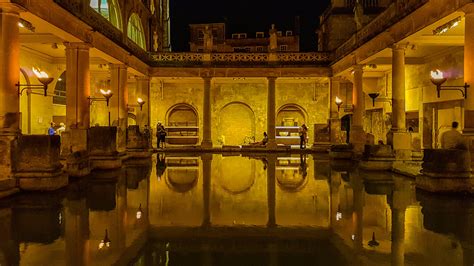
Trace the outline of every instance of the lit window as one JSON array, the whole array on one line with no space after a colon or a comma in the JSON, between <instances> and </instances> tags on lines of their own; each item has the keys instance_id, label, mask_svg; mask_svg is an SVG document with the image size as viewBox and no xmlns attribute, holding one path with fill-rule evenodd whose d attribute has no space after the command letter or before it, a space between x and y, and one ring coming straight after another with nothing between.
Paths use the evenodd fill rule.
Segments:
<instances>
[{"instance_id":1,"label":"lit window","mask_svg":"<svg viewBox=\"0 0 474 266\"><path fill-rule=\"evenodd\" d=\"M286 45L280 45L280 51L287 51L288 50L288 46Z\"/></svg>"},{"instance_id":2,"label":"lit window","mask_svg":"<svg viewBox=\"0 0 474 266\"><path fill-rule=\"evenodd\" d=\"M138 45L145 50L146 50L146 45L145 36L142 24L138 14L134 13L130 16L128 23L127 32L127 36Z\"/></svg>"},{"instance_id":3,"label":"lit window","mask_svg":"<svg viewBox=\"0 0 474 266\"><path fill-rule=\"evenodd\" d=\"M286 36L293 36L293 32L291 30L287 30L289 31L286 31Z\"/></svg>"},{"instance_id":4,"label":"lit window","mask_svg":"<svg viewBox=\"0 0 474 266\"><path fill-rule=\"evenodd\" d=\"M277 31L277 36L281 37L282 35L282 31Z\"/></svg>"},{"instance_id":5,"label":"lit window","mask_svg":"<svg viewBox=\"0 0 474 266\"><path fill-rule=\"evenodd\" d=\"M124 29L123 28L122 25L122 21L120 7L117 1L118 0L91 0L90 3L90 7L100 14L109 21L109 22L120 30Z\"/></svg>"},{"instance_id":6,"label":"lit window","mask_svg":"<svg viewBox=\"0 0 474 266\"><path fill-rule=\"evenodd\" d=\"M232 34L232 39L238 39L240 35L236 33Z\"/></svg>"},{"instance_id":7,"label":"lit window","mask_svg":"<svg viewBox=\"0 0 474 266\"><path fill-rule=\"evenodd\" d=\"M256 32L256 38L264 38L264 32Z\"/></svg>"}]
</instances>

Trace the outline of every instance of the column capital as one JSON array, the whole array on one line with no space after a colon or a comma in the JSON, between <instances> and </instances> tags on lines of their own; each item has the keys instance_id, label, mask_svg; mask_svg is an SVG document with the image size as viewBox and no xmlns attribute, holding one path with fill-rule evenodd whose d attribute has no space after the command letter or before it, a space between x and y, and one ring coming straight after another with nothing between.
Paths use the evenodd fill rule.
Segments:
<instances>
[{"instance_id":1,"label":"column capital","mask_svg":"<svg viewBox=\"0 0 474 266\"><path fill-rule=\"evenodd\" d=\"M404 51L408 47L409 43L405 43L403 44L393 44L391 47L391 48L393 51L402 50Z\"/></svg>"},{"instance_id":2,"label":"column capital","mask_svg":"<svg viewBox=\"0 0 474 266\"><path fill-rule=\"evenodd\" d=\"M65 45L66 49L76 49L89 50L92 46L91 44L82 42L64 42L63 44Z\"/></svg>"},{"instance_id":3,"label":"column capital","mask_svg":"<svg viewBox=\"0 0 474 266\"><path fill-rule=\"evenodd\" d=\"M279 77L273 76L268 76L267 79L269 81L277 81L275 80Z\"/></svg>"},{"instance_id":4,"label":"column capital","mask_svg":"<svg viewBox=\"0 0 474 266\"><path fill-rule=\"evenodd\" d=\"M462 10L465 14L465 16L473 16L474 14L474 4L470 3L472 4L468 4L462 8Z\"/></svg>"},{"instance_id":5,"label":"column capital","mask_svg":"<svg viewBox=\"0 0 474 266\"><path fill-rule=\"evenodd\" d=\"M201 78L205 81L210 81L214 78L211 76L202 76Z\"/></svg>"},{"instance_id":6,"label":"column capital","mask_svg":"<svg viewBox=\"0 0 474 266\"><path fill-rule=\"evenodd\" d=\"M361 64L357 64L353 66L353 71L355 72L359 72L357 71L363 72L363 65Z\"/></svg>"}]
</instances>

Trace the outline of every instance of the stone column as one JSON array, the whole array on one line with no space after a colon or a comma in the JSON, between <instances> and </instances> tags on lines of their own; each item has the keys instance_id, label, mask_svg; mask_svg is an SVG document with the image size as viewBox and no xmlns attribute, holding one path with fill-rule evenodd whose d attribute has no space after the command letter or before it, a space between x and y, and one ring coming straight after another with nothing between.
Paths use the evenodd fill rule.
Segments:
<instances>
[{"instance_id":1,"label":"stone column","mask_svg":"<svg viewBox=\"0 0 474 266\"><path fill-rule=\"evenodd\" d=\"M361 154L363 151L366 139L366 135L363 129L363 120L365 112L365 98L363 90L363 70L362 65L355 65L354 68L354 80L353 95L352 99L353 103L353 113L351 126L350 133L350 143L352 143L354 147L354 152L357 154Z\"/></svg>"},{"instance_id":2,"label":"stone column","mask_svg":"<svg viewBox=\"0 0 474 266\"><path fill-rule=\"evenodd\" d=\"M211 216L210 203L211 185L211 181L212 159L212 154L203 154L202 156L201 154L201 159L203 166L203 219L202 226L205 227L209 227L211 224Z\"/></svg>"},{"instance_id":3,"label":"stone column","mask_svg":"<svg viewBox=\"0 0 474 266\"><path fill-rule=\"evenodd\" d=\"M110 101L110 117L112 126L117 126L117 151L122 152L126 151L126 132L128 125L128 100L127 77L127 66L120 64L110 64L111 78L111 90L114 94Z\"/></svg>"},{"instance_id":4,"label":"stone column","mask_svg":"<svg viewBox=\"0 0 474 266\"><path fill-rule=\"evenodd\" d=\"M146 125L150 126L150 101L149 97L150 93L150 78L147 76L144 77L140 76L136 76L136 91L137 99L133 99L133 101L135 101L139 98L146 102L143 105L141 111L139 106L136 108L137 112L136 111L137 117L137 126L138 124L143 131L144 126Z\"/></svg>"},{"instance_id":5,"label":"stone column","mask_svg":"<svg viewBox=\"0 0 474 266\"><path fill-rule=\"evenodd\" d=\"M392 125L391 134L393 134L393 147L397 159L403 160L407 160L411 159L411 139L410 135L406 130L405 98L405 47L398 45L394 45L392 48Z\"/></svg>"},{"instance_id":6,"label":"stone column","mask_svg":"<svg viewBox=\"0 0 474 266\"><path fill-rule=\"evenodd\" d=\"M204 77L204 82L203 105L203 137L201 145L201 147L206 148L212 148L213 144L212 142L211 125L211 85L212 78L210 77Z\"/></svg>"},{"instance_id":7,"label":"stone column","mask_svg":"<svg viewBox=\"0 0 474 266\"><path fill-rule=\"evenodd\" d=\"M340 139L341 126L341 122L339 116L338 108L336 104L335 103L336 96L340 97L341 99L340 90L340 81L337 77L333 77L331 78L330 79L330 89L329 106L330 112L329 116L330 130L330 139L331 143L338 143Z\"/></svg>"},{"instance_id":8,"label":"stone column","mask_svg":"<svg viewBox=\"0 0 474 266\"><path fill-rule=\"evenodd\" d=\"M392 230L391 255L391 259L392 265L397 266L404 266L404 257L405 251L404 247L405 235L405 215L406 209L411 203L415 194L414 188L412 188L409 182L401 178L394 178L394 188L391 197L392 223Z\"/></svg>"},{"instance_id":9,"label":"stone column","mask_svg":"<svg viewBox=\"0 0 474 266\"><path fill-rule=\"evenodd\" d=\"M90 126L90 110L88 97L90 96L90 82L89 59L89 55L90 45L85 43L65 43L66 49L66 94L68 95L66 103L66 129L88 129Z\"/></svg>"},{"instance_id":10,"label":"stone column","mask_svg":"<svg viewBox=\"0 0 474 266\"><path fill-rule=\"evenodd\" d=\"M277 77L267 77L268 81L267 108L267 126L268 142L266 145L267 148L274 149L277 147L276 138L276 82Z\"/></svg>"},{"instance_id":11,"label":"stone column","mask_svg":"<svg viewBox=\"0 0 474 266\"><path fill-rule=\"evenodd\" d=\"M9 195L13 190L15 183L13 178L14 160L13 156L15 153L14 148L16 144L20 124L19 107L20 101L17 87L15 85L19 80L20 60L19 62L20 47L18 23L19 19L19 9L14 5L10 3L0 3L0 98L0 192L0 197Z\"/></svg>"},{"instance_id":12,"label":"stone column","mask_svg":"<svg viewBox=\"0 0 474 266\"><path fill-rule=\"evenodd\" d=\"M472 89L474 88L474 4L469 4L464 10L465 14L464 53L464 81L471 86L468 90L467 97L464 104L465 109L464 114L464 125L463 134L467 136L470 141L470 148L471 154L474 150L474 94ZM470 158L474 158L472 154Z\"/></svg>"},{"instance_id":13,"label":"stone column","mask_svg":"<svg viewBox=\"0 0 474 266\"><path fill-rule=\"evenodd\" d=\"M267 173L267 191L268 213L268 217L267 226L269 227L273 227L277 226L275 213L276 211L276 162L277 158L276 155L271 154L273 155L268 155L267 160L268 160Z\"/></svg>"}]
</instances>

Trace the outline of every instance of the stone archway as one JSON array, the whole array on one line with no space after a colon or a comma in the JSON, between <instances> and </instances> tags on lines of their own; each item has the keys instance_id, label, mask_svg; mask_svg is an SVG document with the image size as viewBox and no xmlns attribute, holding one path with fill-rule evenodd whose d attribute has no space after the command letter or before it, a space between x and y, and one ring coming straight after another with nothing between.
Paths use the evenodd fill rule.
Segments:
<instances>
[{"instance_id":1,"label":"stone archway","mask_svg":"<svg viewBox=\"0 0 474 266\"><path fill-rule=\"evenodd\" d=\"M226 105L220 110L219 115L219 120L218 129L217 135L218 143L222 145L241 145L247 142L251 139L255 140L255 115L252 109L247 105L243 103L239 102L233 102Z\"/></svg>"},{"instance_id":2,"label":"stone archway","mask_svg":"<svg viewBox=\"0 0 474 266\"><path fill-rule=\"evenodd\" d=\"M196 109L192 106L188 104L184 103L180 103L171 107L168 111L166 115L166 121L165 125L167 132L166 141L168 144L185 145L193 145L199 143L199 127L198 114Z\"/></svg>"},{"instance_id":3,"label":"stone archway","mask_svg":"<svg viewBox=\"0 0 474 266\"><path fill-rule=\"evenodd\" d=\"M296 104L288 104L281 106L277 113L277 118L276 120L277 126L300 126L305 123L307 123L307 116L308 118L306 111L300 106Z\"/></svg>"}]
</instances>

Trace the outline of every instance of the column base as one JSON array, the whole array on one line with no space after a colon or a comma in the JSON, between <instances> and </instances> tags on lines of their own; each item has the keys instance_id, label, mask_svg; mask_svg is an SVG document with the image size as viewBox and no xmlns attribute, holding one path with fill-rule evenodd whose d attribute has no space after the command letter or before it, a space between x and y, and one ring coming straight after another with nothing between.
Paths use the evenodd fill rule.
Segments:
<instances>
[{"instance_id":1,"label":"column base","mask_svg":"<svg viewBox=\"0 0 474 266\"><path fill-rule=\"evenodd\" d=\"M278 146L276 142L277 141L268 141L266 145L265 144L266 149L271 149L273 150L278 148Z\"/></svg>"},{"instance_id":2,"label":"column base","mask_svg":"<svg viewBox=\"0 0 474 266\"><path fill-rule=\"evenodd\" d=\"M16 186L16 179L10 178L6 179L4 179L0 180L0 199L3 198L7 197L16 193L20 191L19 190Z\"/></svg>"},{"instance_id":3,"label":"column base","mask_svg":"<svg viewBox=\"0 0 474 266\"><path fill-rule=\"evenodd\" d=\"M68 185L68 176L60 170L58 171L53 171L49 173L33 173L35 172L29 173L17 173L16 175L19 181L19 185L20 189L24 190L33 191L51 191L59 189Z\"/></svg>"},{"instance_id":4,"label":"column base","mask_svg":"<svg viewBox=\"0 0 474 266\"><path fill-rule=\"evenodd\" d=\"M410 133L406 132L393 132L393 148L396 160L411 160L412 158L412 154L411 137Z\"/></svg>"},{"instance_id":5,"label":"column base","mask_svg":"<svg viewBox=\"0 0 474 266\"><path fill-rule=\"evenodd\" d=\"M367 139L367 135L364 130L360 127L352 127L350 133L350 143L353 147L353 151L354 155L359 156L364 152L365 146Z\"/></svg>"},{"instance_id":6,"label":"column base","mask_svg":"<svg viewBox=\"0 0 474 266\"><path fill-rule=\"evenodd\" d=\"M203 140L201 144L201 148L208 149L209 149L213 148L213 144L212 141L208 140Z\"/></svg>"}]
</instances>

